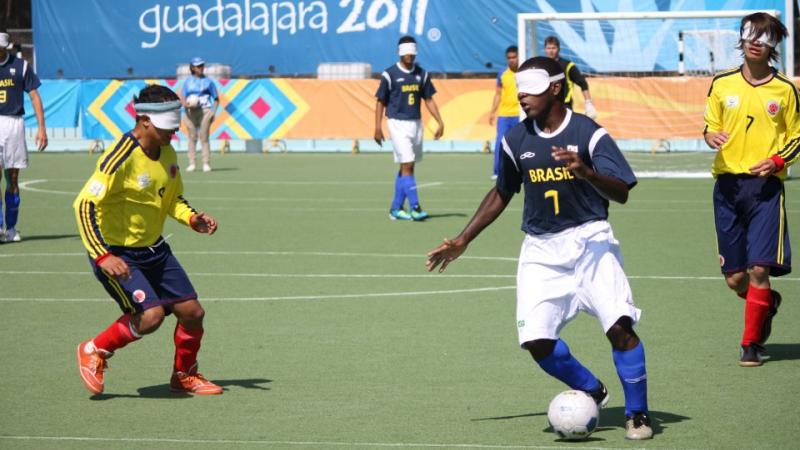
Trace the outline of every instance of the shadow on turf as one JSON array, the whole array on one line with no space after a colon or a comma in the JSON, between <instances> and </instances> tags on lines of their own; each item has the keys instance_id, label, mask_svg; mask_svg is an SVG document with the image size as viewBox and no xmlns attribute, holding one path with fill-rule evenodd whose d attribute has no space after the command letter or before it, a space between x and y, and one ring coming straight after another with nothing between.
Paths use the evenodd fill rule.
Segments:
<instances>
[{"instance_id":1,"label":"shadow on turf","mask_svg":"<svg viewBox=\"0 0 800 450\"><path fill-rule=\"evenodd\" d=\"M79 234L70 234L48 235L27 235L27 234L23 236L23 241L50 240L66 239L75 238L79 238Z\"/></svg>"},{"instance_id":2,"label":"shadow on turf","mask_svg":"<svg viewBox=\"0 0 800 450\"><path fill-rule=\"evenodd\" d=\"M160 399L180 399L193 397L192 395L172 392L169 384L160 384L137 389L138 395L126 394L112 394L106 393L90 397L91 400L98 401L109 400L117 398L137 398ZM260 378L254 379L211 380L216 384L223 387L225 391L229 390L227 386L235 386L248 389L265 390L270 390L270 388L261 385L272 382L272 380Z\"/></svg>"},{"instance_id":3,"label":"shadow on turf","mask_svg":"<svg viewBox=\"0 0 800 450\"><path fill-rule=\"evenodd\" d=\"M767 356L766 363L777 361L788 360L796 360L800 359L800 343L777 343L775 344L767 344L765 354Z\"/></svg>"},{"instance_id":4,"label":"shadow on turf","mask_svg":"<svg viewBox=\"0 0 800 450\"><path fill-rule=\"evenodd\" d=\"M661 434L668 424L675 423L691 420L690 417L684 416L662 411L651 410L651 421L654 434ZM618 424L617 426L600 426L595 430L595 434L624 427L623 419L625 412L624 407L612 407L601 410L601 423ZM505 420L541 416L546 416L548 412L540 412L538 413L532 413L515 415L488 417L473 419L471 421L501 420ZM591 437L585 441L598 441L605 440L600 437ZM547 426L543 431L548 432L553 432L552 427ZM565 440L558 440L559 442Z\"/></svg>"},{"instance_id":5,"label":"shadow on turf","mask_svg":"<svg viewBox=\"0 0 800 450\"><path fill-rule=\"evenodd\" d=\"M463 213L442 213L438 214L434 213L431 213L426 220L439 218L454 217L467 217L467 214Z\"/></svg>"}]
</instances>

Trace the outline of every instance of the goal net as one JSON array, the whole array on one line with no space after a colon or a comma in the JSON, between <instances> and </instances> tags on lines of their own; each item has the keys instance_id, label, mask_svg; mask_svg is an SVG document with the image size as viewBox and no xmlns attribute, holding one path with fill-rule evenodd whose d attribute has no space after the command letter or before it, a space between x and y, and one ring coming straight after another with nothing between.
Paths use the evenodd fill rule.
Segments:
<instances>
[{"instance_id":1,"label":"goal net","mask_svg":"<svg viewBox=\"0 0 800 450\"><path fill-rule=\"evenodd\" d=\"M521 60L545 54L544 43L548 37L555 36L560 43L560 57L574 62L587 79L592 100L598 112L597 120L615 137L624 150L663 152L708 150L702 139L703 117L706 97L713 73L740 65L742 60L741 52L738 48L740 18L758 11L740 10L736 11L699 11L596 13L554 13L518 14L517 19L517 37ZM778 50L781 56L776 68L793 77L793 46L791 38L784 41ZM576 112L584 112L584 99L576 85L573 105ZM779 18L779 11L764 11ZM792 24L785 24L792 32Z\"/></svg>"}]
</instances>

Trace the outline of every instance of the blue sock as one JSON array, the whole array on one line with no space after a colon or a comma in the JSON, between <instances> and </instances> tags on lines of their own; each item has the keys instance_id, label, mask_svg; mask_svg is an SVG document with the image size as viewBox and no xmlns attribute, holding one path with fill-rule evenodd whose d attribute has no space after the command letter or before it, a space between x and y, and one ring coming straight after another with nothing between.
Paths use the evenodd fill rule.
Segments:
<instances>
[{"instance_id":1,"label":"blue sock","mask_svg":"<svg viewBox=\"0 0 800 450\"><path fill-rule=\"evenodd\" d=\"M5 220L7 228L14 228L17 222L20 199L19 192L11 192L7 190L5 194L6 209L5 210Z\"/></svg>"},{"instance_id":2,"label":"blue sock","mask_svg":"<svg viewBox=\"0 0 800 450\"><path fill-rule=\"evenodd\" d=\"M0 197L0 230L2 229L3 225L3 218L2 209L3 211L2 204L2 197Z\"/></svg>"},{"instance_id":3,"label":"blue sock","mask_svg":"<svg viewBox=\"0 0 800 450\"><path fill-rule=\"evenodd\" d=\"M590 391L597 389L600 385L596 377L576 359L572 356L567 345L563 340L559 339L556 343L554 350L548 357L538 362L541 368L547 373L568 385L572 389Z\"/></svg>"},{"instance_id":4,"label":"blue sock","mask_svg":"<svg viewBox=\"0 0 800 450\"><path fill-rule=\"evenodd\" d=\"M403 186L403 182L402 178L399 172L396 176L394 190L394 195L393 200L391 206L391 210L396 210L401 209L406 198L405 191Z\"/></svg>"},{"instance_id":5,"label":"blue sock","mask_svg":"<svg viewBox=\"0 0 800 450\"><path fill-rule=\"evenodd\" d=\"M613 350L613 358L616 369L621 382L625 398L625 415L629 416L637 412L648 412L647 397L647 382L646 375L645 356L643 344L640 342L637 346L630 350L626 351Z\"/></svg>"},{"instance_id":6,"label":"blue sock","mask_svg":"<svg viewBox=\"0 0 800 450\"><path fill-rule=\"evenodd\" d=\"M418 206L419 202L416 183L415 177L412 175L403 177L401 177L406 179L405 190L406 195L408 199L409 205L410 210L411 210Z\"/></svg>"}]
</instances>

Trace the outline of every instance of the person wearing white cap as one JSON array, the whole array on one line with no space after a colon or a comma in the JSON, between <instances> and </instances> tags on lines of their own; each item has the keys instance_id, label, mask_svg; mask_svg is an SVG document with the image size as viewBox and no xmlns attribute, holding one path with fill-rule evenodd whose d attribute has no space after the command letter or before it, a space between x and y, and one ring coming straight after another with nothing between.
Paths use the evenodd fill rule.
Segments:
<instances>
[{"instance_id":1,"label":"person wearing white cap","mask_svg":"<svg viewBox=\"0 0 800 450\"><path fill-rule=\"evenodd\" d=\"M713 192L715 224L721 271L728 287L744 300L744 327L738 364L743 367L757 367L763 365L762 352L772 329L772 322L781 302L781 295L771 287L770 277L779 277L791 273L791 251L788 233L784 183L788 167L800 158L800 103L795 83L772 66L769 62L779 60L778 46L788 35L786 27L776 18L766 13L754 13L743 18L740 23L740 39L737 48L743 52L744 62L740 67L722 72L714 77L706 101L703 135L707 145L717 151L712 167L712 174L716 180Z\"/></svg>"},{"instance_id":2,"label":"person wearing white cap","mask_svg":"<svg viewBox=\"0 0 800 450\"><path fill-rule=\"evenodd\" d=\"M104 371L107 367L107 360L118 350L156 331L161 325L166 315L173 313L177 320L174 335L175 355L170 387L171 391L201 395L223 394L222 388L203 377L198 371L197 357L204 331L203 326L204 311L197 299L197 294L186 273L161 235L167 216L199 233L213 235L217 228L217 221L211 216L192 208L183 196L183 184L171 138L179 128L181 103L177 95L166 86L148 85L132 101L137 116L134 129L124 134L101 155L96 164L96 169L73 202L79 232L95 276L122 311L122 315L96 336L78 345L76 355L80 377L85 387L94 395L104 393Z\"/></svg>"},{"instance_id":3,"label":"person wearing white cap","mask_svg":"<svg viewBox=\"0 0 800 450\"><path fill-rule=\"evenodd\" d=\"M394 161L401 166L395 178L395 192L390 208L390 219L395 220L408 220L421 221L426 219L429 215L420 205L414 173L415 162L421 161L422 157L424 127L421 118L420 100L424 101L426 107L438 124L433 138L438 140L444 134L444 124L433 96L436 92L428 73L415 63L417 52L416 40L410 36L404 36L399 41L398 46L399 62L382 72L379 86L376 95L375 124L374 139L380 146L384 140L382 125L384 112L388 119L387 123L394 152ZM409 210L402 208L408 198Z\"/></svg>"},{"instance_id":4,"label":"person wearing white cap","mask_svg":"<svg viewBox=\"0 0 800 450\"><path fill-rule=\"evenodd\" d=\"M188 139L188 155L189 163L185 171L190 172L195 171L197 139L201 141L203 170L208 173L212 170L210 164L210 130L219 102L218 94L214 81L210 78L204 75L205 61L199 57L193 57L190 66L191 76L184 81L180 94L185 110L183 123L187 129Z\"/></svg>"},{"instance_id":5,"label":"person wearing white cap","mask_svg":"<svg viewBox=\"0 0 800 450\"><path fill-rule=\"evenodd\" d=\"M644 348L633 328L642 313L634 304L630 287L622 266L620 247L607 220L609 200L625 204L630 189L638 183L631 169L614 141L603 128L586 116L565 107L565 78L563 70L554 59L536 56L522 64L516 75L518 98L526 118L503 137L503 155L496 184L485 197L474 216L460 234L428 252L427 270L441 272L467 249L468 244L503 212L513 196L524 186L523 230L526 234L520 255L517 274L517 327L519 343L545 372L574 389L584 391L601 407L607 405L609 393L605 385L573 356L560 335L562 328L582 310L597 317L612 347L612 356L624 392L626 439L649 439L653 436L648 407Z\"/></svg>"},{"instance_id":6,"label":"person wearing white cap","mask_svg":"<svg viewBox=\"0 0 800 450\"><path fill-rule=\"evenodd\" d=\"M20 242L21 236L16 229L20 204L18 181L19 170L28 167L28 159L24 125L24 92L28 93L37 119L38 129L35 140L39 151L43 151L48 145L43 104L37 89L42 84L26 60L18 58L10 52L11 44L8 33L0 33L0 144L0 167L5 172L6 186L4 198L5 202L5 215L0 214L0 242Z\"/></svg>"}]
</instances>

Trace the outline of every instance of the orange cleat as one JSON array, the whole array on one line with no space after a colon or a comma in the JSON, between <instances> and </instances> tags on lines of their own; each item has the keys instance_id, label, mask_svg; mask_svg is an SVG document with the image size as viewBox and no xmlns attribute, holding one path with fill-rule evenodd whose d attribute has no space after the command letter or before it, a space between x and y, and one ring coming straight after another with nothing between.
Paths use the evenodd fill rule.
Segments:
<instances>
[{"instance_id":1,"label":"orange cleat","mask_svg":"<svg viewBox=\"0 0 800 450\"><path fill-rule=\"evenodd\" d=\"M77 351L77 355L78 367L81 378L86 388L93 394L101 394L104 390L104 370L108 367L106 360L111 357L113 353L96 348L91 340L79 344Z\"/></svg>"},{"instance_id":2,"label":"orange cleat","mask_svg":"<svg viewBox=\"0 0 800 450\"><path fill-rule=\"evenodd\" d=\"M171 392L186 393L198 395L218 395L223 393L223 388L215 384L206 379L203 375L198 373L190 374L182 372L174 372L170 381Z\"/></svg>"}]
</instances>

